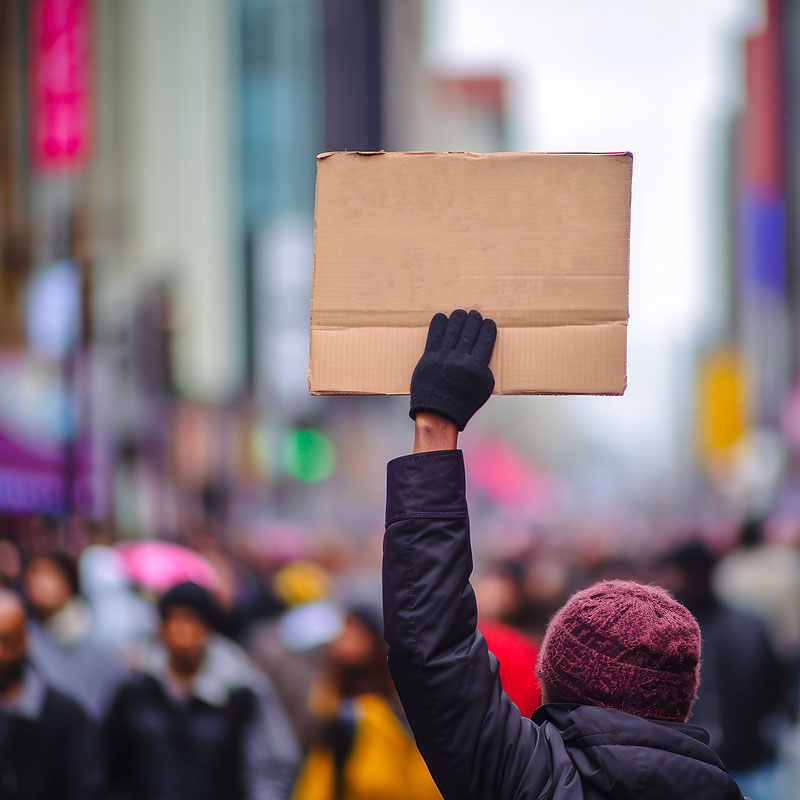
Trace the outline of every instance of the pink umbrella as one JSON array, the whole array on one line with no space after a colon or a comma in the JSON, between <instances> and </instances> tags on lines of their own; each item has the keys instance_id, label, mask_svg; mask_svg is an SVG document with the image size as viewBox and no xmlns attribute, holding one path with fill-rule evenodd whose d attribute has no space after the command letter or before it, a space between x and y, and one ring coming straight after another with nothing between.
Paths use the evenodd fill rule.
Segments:
<instances>
[{"instance_id":1,"label":"pink umbrella","mask_svg":"<svg viewBox=\"0 0 800 800\"><path fill-rule=\"evenodd\" d=\"M115 547L122 557L125 574L135 584L149 590L160 593L181 582L190 581L209 589L213 589L217 580L215 570L205 558L194 551L182 546L162 541L123 542Z\"/></svg>"}]
</instances>

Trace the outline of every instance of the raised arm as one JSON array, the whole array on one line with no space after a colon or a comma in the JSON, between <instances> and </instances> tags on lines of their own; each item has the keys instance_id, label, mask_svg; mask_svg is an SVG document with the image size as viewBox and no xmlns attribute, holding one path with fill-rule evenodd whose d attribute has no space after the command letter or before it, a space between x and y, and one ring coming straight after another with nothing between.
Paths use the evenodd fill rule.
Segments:
<instances>
[{"instance_id":1,"label":"raised arm","mask_svg":"<svg viewBox=\"0 0 800 800\"><path fill-rule=\"evenodd\" d=\"M426 350L413 376L411 393L412 415L416 418L414 453L389 463L383 571L385 625L390 669L419 748L445 800L507 796L535 797L548 778L549 752L536 726L522 716L502 689L497 664L478 630L475 597L469 582L472 566L462 453L456 449L458 432L490 395L494 382L488 366L495 337L494 323L475 313L454 312L449 321L440 314L432 321ZM539 776L530 774L532 756L537 748L542 754L536 760ZM524 776L525 794L516 794Z\"/></svg>"}]
</instances>

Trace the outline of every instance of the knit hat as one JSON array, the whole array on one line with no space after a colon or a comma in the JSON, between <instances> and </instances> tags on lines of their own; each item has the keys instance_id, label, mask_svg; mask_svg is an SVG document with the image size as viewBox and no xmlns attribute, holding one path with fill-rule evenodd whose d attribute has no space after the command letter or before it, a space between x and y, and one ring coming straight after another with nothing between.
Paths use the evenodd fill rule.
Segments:
<instances>
[{"instance_id":1,"label":"knit hat","mask_svg":"<svg viewBox=\"0 0 800 800\"><path fill-rule=\"evenodd\" d=\"M574 594L552 619L546 632L537 663L537 676L557 701L581 703L615 709L650 719L684 721L688 718L698 685L701 642L700 629L693 615L664 589L628 581L606 581Z\"/></svg>"}]
</instances>

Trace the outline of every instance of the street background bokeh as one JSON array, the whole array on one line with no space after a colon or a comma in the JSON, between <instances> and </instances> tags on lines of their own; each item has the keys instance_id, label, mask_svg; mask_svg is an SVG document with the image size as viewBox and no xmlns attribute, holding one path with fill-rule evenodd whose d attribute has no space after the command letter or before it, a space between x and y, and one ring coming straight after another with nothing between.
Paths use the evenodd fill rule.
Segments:
<instances>
[{"instance_id":1,"label":"street background bokeh","mask_svg":"<svg viewBox=\"0 0 800 800\"><path fill-rule=\"evenodd\" d=\"M477 570L486 579L483 603L536 638L565 596L599 576L669 581L667 555L699 539L728 567L716 577L717 594L763 618L780 653L792 664L800 641L800 89L800 5L790 0L676 0L670 3L494 0L3 0L0 9L0 574L12 586L20 581L23 555L65 550L75 556L138 540L164 539L200 552L214 571L210 587L233 614L228 633L237 637L255 620L313 606L306 622L284 622L284 644L306 653L342 627L317 601L360 593L376 603L386 460L410 450L412 434L405 398L308 396L307 366L316 153L331 150L632 151L634 155L630 280L628 387L625 397L494 397L463 435ZM739 548L741 529L757 525L761 567ZM127 580L147 592L161 591L127 572ZM297 644L318 623L320 639ZM118 637L126 646L148 627Z\"/></svg>"}]
</instances>

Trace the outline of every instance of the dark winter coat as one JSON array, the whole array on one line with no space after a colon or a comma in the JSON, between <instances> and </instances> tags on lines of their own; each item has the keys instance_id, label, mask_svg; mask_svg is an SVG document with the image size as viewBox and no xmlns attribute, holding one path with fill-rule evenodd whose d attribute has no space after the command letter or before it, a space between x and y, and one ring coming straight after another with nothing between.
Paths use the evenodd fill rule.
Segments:
<instances>
[{"instance_id":1,"label":"dark winter coat","mask_svg":"<svg viewBox=\"0 0 800 800\"><path fill-rule=\"evenodd\" d=\"M135 800L168 800L209 798L244 798L242 753L245 727L254 711L255 699L244 689L221 707L214 707L190 697L185 704L174 703L155 679L149 676L141 676L130 681L120 689L105 729L105 735L113 796Z\"/></svg>"},{"instance_id":2,"label":"dark winter coat","mask_svg":"<svg viewBox=\"0 0 800 800\"><path fill-rule=\"evenodd\" d=\"M76 701L57 691L47 687L29 666L22 691L13 707L0 710L0 797L4 800L95 800L103 797L102 762L96 728Z\"/></svg>"},{"instance_id":3,"label":"dark winter coat","mask_svg":"<svg viewBox=\"0 0 800 800\"><path fill-rule=\"evenodd\" d=\"M743 611L715 603L702 609L689 608L696 613L702 632L702 647L701 684L698 698L692 712L692 721L708 730L716 750L730 770L747 770L774 762L777 756L775 743L766 734L765 720L777 712L790 713L787 692L789 669L779 658L770 641L766 627L760 619Z\"/></svg>"},{"instance_id":4,"label":"dark winter coat","mask_svg":"<svg viewBox=\"0 0 800 800\"><path fill-rule=\"evenodd\" d=\"M444 451L406 456L389 463L383 571L385 624L390 668L419 747L445 800L545 800L597 800L604 798L647 800L739 800L740 792L711 748L705 731L692 725L651 721L617 711L584 705L553 704L540 708L531 719L524 718L502 690L496 659L490 655L477 626L476 602L469 581L472 565L463 460L460 451Z\"/></svg>"},{"instance_id":5,"label":"dark winter coat","mask_svg":"<svg viewBox=\"0 0 800 800\"><path fill-rule=\"evenodd\" d=\"M148 672L132 678L119 689L103 729L111 796L116 800L284 800L288 798L296 769L297 752L293 733L271 686L263 676L257 675L236 647L218 637L212 637L202 669L194 679L189 695L176 699L167 687L166 656L161 647L154 648L148 663Z\"/></svg>"}]
</instances>

